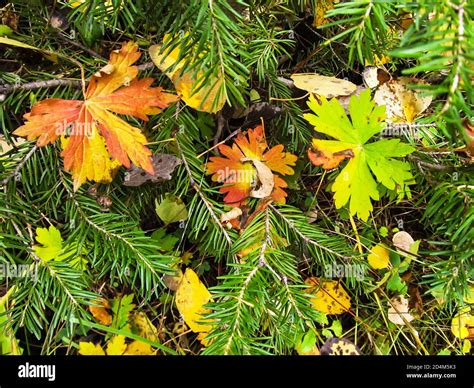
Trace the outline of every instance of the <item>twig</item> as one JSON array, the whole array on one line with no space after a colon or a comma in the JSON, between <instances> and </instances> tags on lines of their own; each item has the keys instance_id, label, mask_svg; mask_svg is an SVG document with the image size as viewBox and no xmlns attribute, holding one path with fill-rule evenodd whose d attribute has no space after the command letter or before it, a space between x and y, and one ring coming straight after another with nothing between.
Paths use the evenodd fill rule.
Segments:
<instances>
[{"instance_id":1,"label":"twig","mask_svg":"<svg viewBox=\"0 0 474 388\"><path fill-rule=\"evenodd\" d=\"M152 68L156 66L155 65L154 62L150 61L142 64L138 66L138 70L140 71L144 71Z\"/></svg>"},{"instance_id":2,"label":"twig","mask_svg":"<svg viewBox=\"0 0 474 388\"><path fill-rule=\"evenodd\" d=\"M32 148L27 154L21 161L10 175L9 175L2 181L2 185L5 186L10 180L10 179L18 174L24 165L38 148L38 146L36 145L32 147Z\"/></svg>"},{"instance_id":3,"label":"twig","mask_svg":"<svg viewBox=\"0 0 474 388\"><path fill-rule=\"evenodd\" d=\"M12 84L14 85L9 84L4 86L0 86L0 93L6 94L16 90L29 90L41 88L49 88L59 86L71 86L79 88L81 87L81 81L77 80L63 79L52 79L54 80L41 81L37 81L21 84Z\"/></svg>"},{"instance_id":4,"label":"twig","mask_svg":"<svg viewBox=\"0 0 474 388\"><path fill-rule=\"evenodd\" d=\"M241 127L233 132L226 138L220 142L216 144L207 150L196 156L199 158L208 153L217 147L225 143L232 138L241 132L242 131Z\"/></svg>"},{"instance_id":5,"label":"twig","mask_svg":"<svg viewBox=\"0 0 474 388\"><path fill-rule=\"evenodd\" d=\"M107 61L107 58L106 58L93 50L83 45L77 41L72 40L59 33L58 32L58 37L68 43L78 48L99 59Z\"/></svg>"}]
</instances>

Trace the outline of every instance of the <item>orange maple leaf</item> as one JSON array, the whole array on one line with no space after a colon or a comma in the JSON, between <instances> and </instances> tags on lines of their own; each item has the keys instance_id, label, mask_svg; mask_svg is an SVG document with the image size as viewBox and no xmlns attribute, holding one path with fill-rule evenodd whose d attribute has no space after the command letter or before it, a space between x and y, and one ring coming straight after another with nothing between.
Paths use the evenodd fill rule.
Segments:
<instances>
[{"instance_id":1,"label":"orange maple leaf","mask_svg":"<svg viewBox=\"0 0 474 388\"><path fill-rule=\"evenodd\" d=\"M88 180L100 182L108 182L112 180L111 171L118 165L123 165L128 168L131 162L151 174L154 173L150 156L152 152L144 145L148 142L140 129L131 125L115 114L134 116L147 121L147 115L156 114L173 102L177 100L177 96L163 92L161 87L152 88L153 78L136 79L139 67L133 65L141 56L136 43L129 42L123 44L120 50L111 53L109 63L91 78L83 100L46 99L34 105L31 111L24 116L26 122L14 132L15 135L27 137L29 141L37 138L37 145L41 147L54 142L61 136L66 137L62 153L65 171L71 171L74 181L74 190Z\"/></svg>"},{"instance_id":2,"label":"orange maple leaf","mask_svg":"<svg viewBox=\"0 0 474 388\"><path fill-rule=\"evenodd\" d=\"M288 185L277 173L281 175L294 175L294 170L290 167L295 165L297 157L291 153L283 152L285 146L281 145L275 146L266 152L268 146L265 139L263 126L258 126L254 129L250 129L245 133L239 133L232 147L225 145L219 145L219 151L225 157L211 157L207 167L207 174L213 174L212 181L224 183L219 192L226 194L224 202L234 205L238 205L245 201L252 194L254 187L262 178L259 174L258 167L273 172L273 187L270 196L275 202L284 203L287 195L284 189Z\"/></svg>"}]
</instances>

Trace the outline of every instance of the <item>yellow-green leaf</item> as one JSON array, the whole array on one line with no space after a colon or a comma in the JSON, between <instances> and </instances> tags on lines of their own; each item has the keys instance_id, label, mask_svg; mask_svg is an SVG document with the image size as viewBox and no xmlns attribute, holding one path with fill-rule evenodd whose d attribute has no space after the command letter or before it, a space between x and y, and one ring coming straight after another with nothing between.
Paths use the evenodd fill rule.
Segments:
<instances>
[{"instance_id":1,"label":"yellow-green leaf","mask_svg":"<svg viewBox=\"0 0 474 388\"><path fill-rule=\"evenodd\" d=\"M372 247L368 256L368 261L370 266L375 269L381 269L388 268L390 261L389 253L388 249L381 244L375 245L377 246Z\"/></svg>"},{"instance_id":2,"label":"yellow-green leaf","mask_svg":"<svg viewBox=\"0 0 474 388\"><path fill-rule=\"evenodd\" d=\"M188 218L188 214L185 203L179 198L169 193L167 193L164 198L159 204L156 200L156 213L165 224L169 224L186 220Z\"/></svg>"},{"instance_id":3,"label":"yellow-green leaf","mask_svg":"<svg viewBox=\"0 0 474 388\"><path fill-rule=\"evenodd\" d=\"M36 228L36 241L44 246L34 246L33 248L37 256L41 259L45 261L51 260L55 258L61 253L62 249L62 240L61 235L58 229L51 225L49 229L45 228Z\"/></svg>"}]
</instances>

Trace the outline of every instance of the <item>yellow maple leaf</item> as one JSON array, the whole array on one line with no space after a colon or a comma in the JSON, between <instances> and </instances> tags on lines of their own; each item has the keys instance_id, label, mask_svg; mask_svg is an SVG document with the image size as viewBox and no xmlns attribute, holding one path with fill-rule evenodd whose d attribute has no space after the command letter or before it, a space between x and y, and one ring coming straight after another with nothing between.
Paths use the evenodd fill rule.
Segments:
<instances>
[{"instance_id":1,"label":"yellow maple leaf","mask_svg":"<svg viewBox=\"0 0 474 388\"><path fill-rule=\"evenodd\" d=\"M123 355L127 348L127 346L125 343L125 337L122 335L114 335L107 345L106 351L107 355Z\"/></svg>"},{"instance_id":2,"label":"yellow maple leaf","mask_svg":"<svg viewBox=\"0 0 474 388\"><path fill-rule=\"evenodd\" d=\"M80 355L105 355L105 353L101 346L98 344L94 344L91 342L79 342L79 351L78 351Z\"/></svg>"},{"instance_id":3,"label":"yellow maple leaf","mask_svg":"<svg viewBox=\"0 0 474 388\"><path fill-rule=\"evenodd\" d=\"M203 315L210 311L202 307L211 300L211 295L203 283L199 280L198 276L191 268L187 268L178 286L176 293L176 307L191 330L196 333L206 333L211 331L212 326L203 319Z\"/></svg>"},{"instance_id":4,"label":"yellow maple leaf","mask_svg":"<svg viewBox=\"0 0 474 388\"><path fill-rule=\"evenodd\" d=\"M226 97L223 91L223 79L222 74L211 74L204 85L204 75L207 69L201 69L197 71L193 69L182 71L186 63L186 58L179 60L181 51L179 46L170 51L166 48L172 43L173 37L166 33L163 39L163 44L154 45L150 47L149 52L151 58L157 67L169 77L175 86L177 92L188 106L197 110L210 113L214 113L220 111L223 107L226 101ZM187 66L192 65L188 63Z\"/></svg>"},{"instance_id":5,"label":"yellow maple leaf","mask_svg":"<svg viewBox=\"0 0 474 388\"><path fill-rule=\"evenodd\" d=\"M99 182L108 182L112 180L111 172L118 163L128 168L132 163L150 174L154 173L150 150L146 147L147 139L140 130L116 115L130 115L146 121L149 115L158 113L172 102L177 101L177 96L161 92L162 88L152 88L153 78L136 79L139 67L133 65L141 56L136 43L129 42L123 44L120 50L111 53L109 63L92 77L82 100L46 99L35 104L30 112L25 115L25 123L13 133L31 140L37 139L37 145L41 147L54 142L61 136L68 137L63 142L64 148L62 152L65 170L71 171L74 181L74 190L88 180Z\"/></svg>"},{"instance_id":6,"label":"yellow maple leaf","mask_svg":"<svg viewBox=\"0 0 474 388\"><path fill-rule=\"evenodd\" d=\"M309 292L315 296L311 300L313 308L321 312L328 314L338 315L349 311L351 304L350 297L340 283L340 282L333 280L324 280L314 277L310 277L305 280L305 284L309 286Z\"/></svg>"},{"instance_id":7,"label":"yellow maple leaf","mask_svg":"<svg viewBox=\"0 0 474 388\"><path fill-rule=\"evenodd\" d=\"M377 244L376 246L372 247L368 256L368 261L370 266L375 269L383 269L388 267L390 263L389 251L381 244Z\"/></svg>"},{"instance_id":8,"label":"yellow maple leaf","mask_svg":"<svg viewBox=\"0 0 474 388\"><path fill-rule=\"evenodd\" d=\"M153 349L150 345L141 341L132 341L127 347L126 351L123 355L152 355L156 354L157 351Z\"/></svg>"}]
</instances>

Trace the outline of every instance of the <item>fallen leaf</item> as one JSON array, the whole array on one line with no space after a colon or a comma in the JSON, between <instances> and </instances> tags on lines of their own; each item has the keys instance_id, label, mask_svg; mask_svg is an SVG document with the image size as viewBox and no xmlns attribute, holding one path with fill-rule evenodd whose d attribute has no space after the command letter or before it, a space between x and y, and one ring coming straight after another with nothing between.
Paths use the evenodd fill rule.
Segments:
<instances>
[{"instance_id":1,"label":"fallen leaf","mask_svg":"<svg viewBox=\"0 0 474 388\"><path fill-rule=\"evenodd\" d=\"M309 286L309 293L315 296L311 300L313 308L319 311L327 314L338 315L349 311L351 306L351 301L349 296L339 281L333 280L324 280L314 277L310 277L305 280L305 284Z\"/></svg>"},{"instance_id":2,"label":"fallen leaf","mask_svg":"<svg viewBox=\"0 0 474 388\"><path fill-rule=\"evenodd\" d=\"M122 335L116 335L111 338L111 339L107 345L106 351L107 355L111 356L112 355L123 355L127 348L127 346L125 343L125 337Z\"/></svg>"},{"instance_id":3,"label":"fallen leaf","mask_svg":"<svg viewBox=\"0 0 474 388\"><path fill-rule=\"evenodd\" d=\"M294 175L294 170L290 167L296 164L297 157L284 151L284 145L277 145L266 151L268 146L265 140L263 126L258 126L254 129L250 129L245 133L239 133L232 147L225 145L220 145L219 150L223 157L211 157L207 167L207 174L213 174L212 181L224 183L219 192L226 194L223 201L237 207L252 195L260 198L267 193L276 203L285 203L286 194L283 188L287 187L286 183L277 173L283 175ZM271 187L269 171L273 173L273 188L270 193L269 188ZM260 180L260 188L255 191L255 187Z\"/></svg>"},{"instance_id":4,"label":"fallen leaf","mask_svg":"<svg viewBox=\"0 0 474 388\"><path fill-rule=\"evenodd\" d=\"M353 93L357 89L356 85L349 81L342 79L320 75L315 73L308 73L304 74L293 74L291 78L297 88L329 99L333 97L349 95Z\"/></svg>"},{"instance_id":5,"label":"fallen leaf","mask_svg":"<svg viewBox=\"0 0 474 388\"><path fill-rule=\"evenodd\" d=\"M274 188L274 184L275 184L272 170L265 164L258 160L254 159L250 161L254 164L257 174L257 179L259 188L251 190L249 196L255 198L265 198L270 196ZM240 161L244 162L249 161L245 157Z\"/></svg>"},{"instance_id":6,"label":"fallen leaf","mask_svg":"<svg viewBox=\"0 0 474 388\"><path fill-rule=\"evenodd\" d=\"M185 322L193 332L198 333L211 331L212 327L209 322L204 320L203 315L210 311L202 307L211 300L211 295L203 283L199 280L198 276L191 268L187 268L181 280L176 292L175 302L178 310Z\"/></svg>"},{"instance_id":7,"label":"fallen leaf","mask_svg":"<svg viewBox=\"0 0 474 388\"><path fill-rule=\"evenodd\" d=\"M343 338L329 338L325 343L321 349L321 355L337 355L341 356L348 355L360 355L361 353L359 348L355 344L348 340Z\"/></svg>"},{"instance_id":8,"label":"fallen leaf","mask_svg":"<svg viewBox=\"0 0 474 388\"><path fill-rule=\"evenodd\" d=\"M410 322L415 318L409 313L409 307L408 302L404 296L400 295L392 298L389 304L388 313L388 317L389 321L397 325L406 325L405 321Z\"/></svg>"},{"instance_id":9,"label":"fallen leaf","mask_svg":"<svg viewBox=\"0 0 474 388\"><path fill-rule=\"evenodd\" d=\"M167 225L169 224L186 220L188 218L188 214L185 203L179 198L175 196L170 193L166 193L165 198L158 203L158 201L155 201L156 206L155 209L157 214L163 222Z\"/></svg>"},{"instance_id":10,"label":"fallen leaf","mask_svg":"<svg viewBox=\"0 0 474 388\"><path fill-rule=\"evenodd\" d=\"M173 155L159 153L152 156L152 162L154 174L151 174L139 167L132 165L125 173L123 185L136 187L148 182L155 183L170 180L172 179L172 175L176 167L182 163L181 160Z\"/></svg>"},{"instance_id":11,"label":"fallen leaf","mask_svg":"<svg viewBox=\"0 0 474 388\"><path fill-rule=\"evenodd\" d=\"M132 328L132 332L144 338L154 342L158 342L159 340L158 335L158 331L154 324L150 320L144 312L140 312L135 314L134 314L130 322Z\"/></svg>"},{"instance_id":12,"label":"fallen leaf","mask_svg":"<svg viewBox=\"0 0 474 388\"><path fill-rule=\"evenodd\" d=\"M411 122L429 107L432 101L432 96L423 96L414 90L407 88L411 84L424 84L425 82L418 79L406 77L399 77L399 78L389 81L379 86L374 95L374 99L377 104L386 106L386 119L388 123L399 122L413 123Z\"/></svg>"},{"instance_id":13,"label":"fallen leaf","mask_svg":"<svg viewBox=\"0 0 474 388\"><path fill-rule=\"evenodd\" d=\"M109 302L105 299L101 299L95 302L101 306L92 306L94 305L89 306L89 310L95 319L101 323L102 325L109 326L112 324L112 318L111 314L106 310L110 308Z\"/></svg>"},{"instance_id":14,"label":"fallen leaf","mask_svg":"<svg viewBox=\"0 0 474 388\"><path fill-rule=\"evenodd\" d=\"M373 89L391 80L390 74L383 69L379 67L375 66L369 66L364 69L362 75L363 81L368 88Z\"/></svg>"},{"instance_id":15,"label":"fallen leaf","mask_svg":"<svg viewBox=\"0 0 474 388\"><path fill-rule=\"evenodd\" d=\"M474 315L472 315L469 306L464 308L460 309L457 313L453 318L451 324L451 331L456 338L463 339L474 339Z\"/></svg>"},{"instance_id":16,"label":"fallen leaf","mask_svg":"<svg viewBox=\"0 0 474 388\"><path fill-rule=\"evenodd\" d=\"M225 213L221 214L220 221L223 223L228 222L237 218L241 216L242 214L242 210L238 207L234 207L229 211Z\"/></svg>"},{"instance_id":17,"label":"fallen leaf","mask_svg":"<svg viewBox=\"0 0 474 388\"><path fill-rule=\"evenodd\" d=\"M58 229L51 225L49 228L36 228L36 235L35 240L39 243L43 245L41 246L36 245L32 248L38 257L46 262L51 260L59 256L62 251L62 240L61 235Z\"/></svg>"},{"instance_id":18,"label":"fallen leaf","mask_svg":"<svg viewBox=\"0 0 474 388\"><path fill-rule=\"evenodd\" d=\"M395 233L393 237L392 236L392 241L397 250L401 255L405 256L409 256L408 252L410 252L410 250L415 241L414 240L410 234L404 231L400 231L396 233Z\"/></svg>"},{"instance_id":19,"label":"fallen leaf","mask_svg":"<svg viewBox=\"0 0 474 388\"><path fill-rule=\"evenodd\" d=\"M151 152L145 145L147 141L139 128L133 127L115 114L134 116L146 121L149 114L156 114L176 100L176 96L162 92L162 88L152 88L153 78L135 79L139 68L133 65L139 58L138 46L131 41L122 45L121 50L112 52L109 62L114 68L110 74L103 74L99 77L93 76L90 81L83 100L66 100L54 98L41 101L34 105L30 113L25 114L25 124L17 129L13 134L26 137L30 140L37 139L37 145L41 147L54 142L58 137L65 136L63 153L65 170L71 171L74 181L74 190L88 180L100 182L110 182L112 178L111 174L117 162L129 168L131 163L154 175L153 165L150 158Z\"/></svg>"},{"instance_id":20,"label":"fallen leaf","mask_svg":"<svg viewBox=\"0 0 474 388\"><path fill-rule=\"evenodd\" d=\"M334 181L331 189L334 193L336 209L349 203L349 210L351 215L357 214L360 219L366 221L373 208L371 201L380 199L377 181L390 190L404 187L412 183L413 179L409 163L394 159L405 156L416 150L409 145L401 143L399 139L384 139L371 143L367 143L370 138L380 133L385 125L384 121L385 115L383 106L376 107L370 95L370 90L366 89L358 96L352 96L349 103L350 121L339 102L335 98L329 101L321 96L321 104L311 96L308 105L315 114L304 114L305 119L314 126L316 131L336 139L332 140L313 139L313 147L326 156L330 160L325 165L332 167L341 162L345 158L333 158L334 154L342 152L344 156L353 155Z\"/></svg>"},{"instance_id":21,"label":"fallen leaf","mask_svg":"<svg viewBox=\"0 0 474 388\"><path fill-rule=\"evenodd\" d=\"M81 355L94 355L105 356L105 352L99 344L94 344L91 342L79 342L79 348L78 353Z\"/></svg>"},{"instance_id":22,"label":"fallen leaf","mask_svg":"<svg viewBox=\"0 0 474 388\"><path fill-rule=\"evenodd\" d=\"M148 344L144 342L140 341L134 341L129 344L128 345L124 354L125 355L154 355L158 352L155 350Z\"/></svg>"},{"instance_id":23,"label":"fallen leaf","mask_svg":"<svg viewBox=\"0 0 474 388\"><path fill-rule=\"evenodd\" d=\"M300 335L298 339L296 344L295 349L298 354L302 356L309 355L319 355L320 353L318 348L316 345L316 335L314 330L310 330L303 335Z\"/></svg>"},{"instance_id":24,"label":"fallen leaf","mask_svg":"<svg viewBox=\"0 0 474 388\"><path fill-rule=\"evenodd\" d=\"M368 256L368 261L370 266L375 269L381 269L388 268L390 264L390 258L389 251L381 244L377 244L376 246L372 247Z\"/></svg>"},{"instance_id":25,"label":"fallen leaf","mask_svg":"<svg viewBox=\"0 0 474 388\"><path fill-rule=\"evenodd\" d=\"M226 97L224 93L223 74L211 74L205 83L205 75L209 69L189 69L182 71L185 64L188 68L192 63L186 63L188 58L183 58L179 61L181 55L181 51L179 46L169 51L170 46L176 38L166 34L163 39L163 44L151 46L149 50L150 56L156 66L170 78L174 85L177 92L188 106L197 110L210 113L216 113L222 109L226 101Z\"/></svg>"},{"instance_id":26,"label":"fallen leaf","mask_svg":"<svg viewBox=\"0 0 474 388\"><path fill-rule=\"evenodd\" d=\"M326 15L327 11L333 9L334 7L334 0L321 0L316 3L316 5L314 15L313 26L316 27L320 27L327 23Z\"/></svg>"},{"instance_id":27,"label":"fallen leaf","mask_svg":"<svg viewBox=\"0 0 474 388\"><path fill-rule=\"evenodd\" d=\"M12 294L14 290L14 287L11 287L4 295L0 297L0 356L11 355L20 355L23 353L23 349L19 345L18 341L15 337L14 333L9 325L11 317L9 316L9 312L7 306L8 299Z\"/></svg>"},{"instance_id":28,"label":"fallen leaf","mask_svg":"<svg viewBox=\"0 0 474 388\"><path fill-rule=\"evenodd\" d=\"M469 354L472 348L471 341L467 339L466 338L463 342L463 345L462 350L463 354Z\"/></svg>"}]
</instances>

